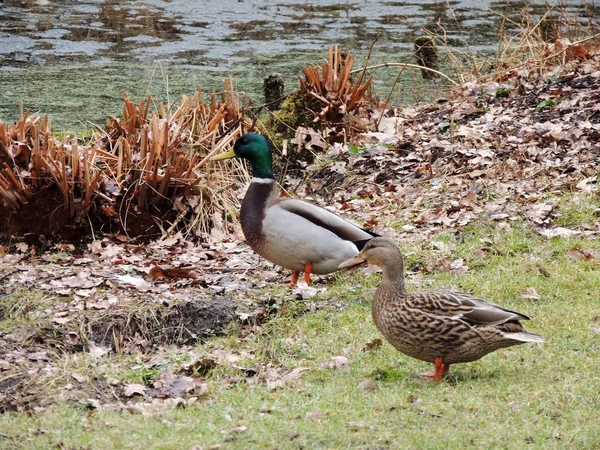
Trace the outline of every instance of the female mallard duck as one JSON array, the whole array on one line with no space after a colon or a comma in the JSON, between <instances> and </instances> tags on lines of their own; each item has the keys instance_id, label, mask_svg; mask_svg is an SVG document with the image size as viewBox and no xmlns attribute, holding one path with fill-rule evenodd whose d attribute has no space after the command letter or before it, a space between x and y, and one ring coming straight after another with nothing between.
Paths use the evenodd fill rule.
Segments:
<instances>
[{"instance_id":1,"label":"female mallard duck","mask_svg":"<svg viewBox=\"0 0 600 450\"><path fill-rule=\"evenodd\" d=\"M242 203L240 215L241 226L247 242L254 251L271 262L293 271L291 284L295 286L300 271L305 271L305 280L308 285L311 273L326 274L337 270L340 263L357 255L366 241L377 235L361 228L322 208L302 200L279 196L273 174L271 149L266 139L261 135L250 133L240 137L229 151L215 156L211 160L221 160L236 157L247 159L251 165L253 178Z\"/></svg>"},{"instance_id":2,"label":"female mallard duck","mask_svg":"<svg viewBox=\"0 0 600 450\"><path fill-rule=\"evenodd\" d=\"M475 361L498 349L528 342L543 342L543 338L536 334L528 332L521 325L520 320L530 320L527 316L490 303L465 293L444 289L408 293L405 285L403 255L395 244L385 238L374 238L368 242L357 256L341 264L339 268L348 268L365 261L383 268L382 280L376 291L372 305L372 314L376 327L395 348L409 356L435 364L435 372L422 374L440 381L451 364Z\"/></svg>"}]
</instances>

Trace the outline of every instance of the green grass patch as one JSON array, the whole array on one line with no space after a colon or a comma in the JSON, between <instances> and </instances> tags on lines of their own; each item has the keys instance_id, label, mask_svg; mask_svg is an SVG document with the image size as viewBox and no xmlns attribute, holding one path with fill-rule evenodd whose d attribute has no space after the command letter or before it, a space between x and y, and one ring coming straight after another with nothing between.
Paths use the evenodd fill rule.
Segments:
<instances>
[{"instance_id":1,"label":"green grass patch","mask_svg":"<svg viewBox=\"0 0 600 450\"><path fill-rule=\"evenodd\" d=\"M49 321L42 313L44 309L52 305L55 300L52 296L45 293L39 290L23 288L19 288L10 294L0 295L0 332L12 332L15 327L22 326L32 328L36 328Z\"/></svg>"},{"instance_id":2,"label":"green grass patch","mask_svg":"<svg viewBox=\"0 0 600 450\"><path fill-rule=\"evenodd\" d=\"M452 366L450 378L440 383L420 379L416 373L431 369L429 364L402 355L385 342L382 347L363 352L364 345L380 336L370 319L370 299L379 280L379 274L363 275L361 270L337 275L325 292L307 300L297 300L277 286L258 293L273 298L279 306L277 315L244 339L235 326L227 337L211 338L201 349L208 352L218 348L255 356L236 363L237 367L253 367L261 364L310 369L301 377L273 390L264 382L248 384L238 368L222 364L207 378L209 392L184 409L154 409L145 415L93 410L62 404L40 413L28 414L7 413L0 417L1 448L145 448L149 449L210 448L244 449L351 448L475 448L596 449L599 442L600 378L597 373L600 350L599 267L597 259L576 258L573 248L600 253L600 239L545 239L523 224L513 223L511 230L500 230L492 224L471 225L458 234L440 235L431 242L402 243L408 266L433 267L426 273L410 273L408 281L409 288L452 286L531 316L526 328L547 337L544 345L524 345L501 350L473 363ZM435 269L435 261L446 256L463 259L469 270L461 276ZM349 370L334 370L328 365L335 355L343 355L350 360ZM148 372L139 377L120 372L121 380L150 381L159 374ZM575 223L570 215L587 214L585 208L564 212L564 224ZM539 294L539 300L521 298L521 291L533 287ZM375 389L364 389L358 384L369 379Z\"/></svg>"},{"instance_id":3,"label":"green grass patch","mask_svg":"<svg viewBox=\"0 0 600 450\"><path fill-rule=\"evenodd\" d=\"M597 194L587 193L577 193L566 195L559 198L558 202L557 215L555 222L557 226L578 229L585 225L589 226L600 220L600 198Z\"/></svg>"}]
</instances>

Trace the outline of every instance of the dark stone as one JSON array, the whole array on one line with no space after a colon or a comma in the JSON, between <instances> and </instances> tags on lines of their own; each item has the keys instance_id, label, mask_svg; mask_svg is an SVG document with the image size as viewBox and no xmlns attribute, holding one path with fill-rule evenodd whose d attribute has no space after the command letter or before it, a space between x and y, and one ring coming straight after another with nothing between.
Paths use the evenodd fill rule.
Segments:
<instances>
[{"instance_id":1,"label":"dark stone","mask_svg":"<svg viewBox=\"0 0 600 450\"><path fill-rule=\"evenodd\" d=\"M437 70L438 66L438 52L433 39L427 36L419 36L414 41L415 55L421 66ZM432 79L437 78L440 76L433 72L421 69L423 79Z\"/></svg>"},{"instance_id":2,"label":"dark stone","mask_svg":"<svg viewBox=\"0 0 600 450\"><path fill-rule=\"evenodd\" d=\"M284 82L282 77L279 73L275 73L267 76L264 80L263 88L265 101L266 106L268 110L273 111L278 110L281 106L284 99Z\"/></svg>"}]
</instances>

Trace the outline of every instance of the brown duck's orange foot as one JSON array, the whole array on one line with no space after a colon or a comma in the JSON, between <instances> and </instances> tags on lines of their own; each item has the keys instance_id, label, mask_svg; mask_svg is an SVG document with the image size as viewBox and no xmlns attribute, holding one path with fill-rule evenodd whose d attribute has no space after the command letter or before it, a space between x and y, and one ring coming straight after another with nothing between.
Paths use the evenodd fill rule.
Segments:
<instances>
[{"instance_id":1,"label":"brown duck's orange foot","mask_svg":"<svg viewBox=\"0 0 600 450\"><path fill-rule=\"evenodd\" d=\"M435 371L420 373L419 376L428 378L432 378L437 381L441 380L444 374L448 373L451 364L444 364L442 358L436 358L435 363Z\"/></svg>"}]
</instances>

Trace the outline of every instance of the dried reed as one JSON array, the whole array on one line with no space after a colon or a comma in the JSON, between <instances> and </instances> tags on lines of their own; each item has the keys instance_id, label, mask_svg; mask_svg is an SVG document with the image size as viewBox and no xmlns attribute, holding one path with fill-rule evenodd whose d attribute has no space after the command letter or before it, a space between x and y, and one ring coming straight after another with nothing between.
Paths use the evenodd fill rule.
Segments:
<instances>
[{"instance_id":1,"label":"dried reed","mask_svg":"<svg viewBox=\"0 0 600 450\"><path fill-rule=\"evenodd\" d=\"M102 220L111 220L119 223L123 232L127 232L127 221L143 213L149 213L157 218L166 218L170 223L160 225L163 230L185 229L187 233L200 234L210 232L213 225L226 228L226 221L216 216L236 207L235 190L227 189L239 182L246 172L241 163L226 171L205 164L211 156L231 144L248 125L238 107L232 79L227 79L223 94L212 93L209 101L203 101L201 88L191 97L184 96L175 108L167 108L160 102L156 111L151 111L152 97L135 104L125 94L122 118L111 117L104 128L96 132L89 143L83 145L76 136L59 140L51 135L50 120L25 111L14 125L0 124L0 206L18 212L40 190L54 186L60 191L64 213L72 223L88 223L83 219L91 213Z\"/></svg>"},{"instance_id":2,"label":"dried reed","mask_svg":"<svg viewBox=\"0 0 600 450\"><path fill-rule=\"evenodd\" d=\"M300 92L305 98L305 103L314 116L313 123L320 123L326 126L347 126L346 116L350 114L357 114L361 109L375 100L370 93L372 77L367 78L364 72L360 74L356 80L351 80L352 68L356 55L349 54L343 55L339 46L329 47L328 61L319 67L310 66L304 69L304 78L300 78Z\"/></svg>"},{"instance_id":3,"label":"dried reed","mask_svg":"<svg viewBox=\"0 0 600 450\"><path fill-rule=\"evenodd\" d=\"M598 44L600 36L598 25L591 21L585 22L569 11L562 4L554 5L546 4L547 11L540 16L533 15L528 6L522 10L518 20L510 18L505 11L490 10L499 17L498 35L499 39L495 57L485 59L478 56L467 48L468 52L461 52L452 47L446 34L446 30L440 26L434 30L422 30L444 49L445 64L454 74L455 79L460 83L491 80L501 81L523 70L532 73L543 74L574 59L587 59L588 51L582 44Z\"/></svg>"}]
</instances>

